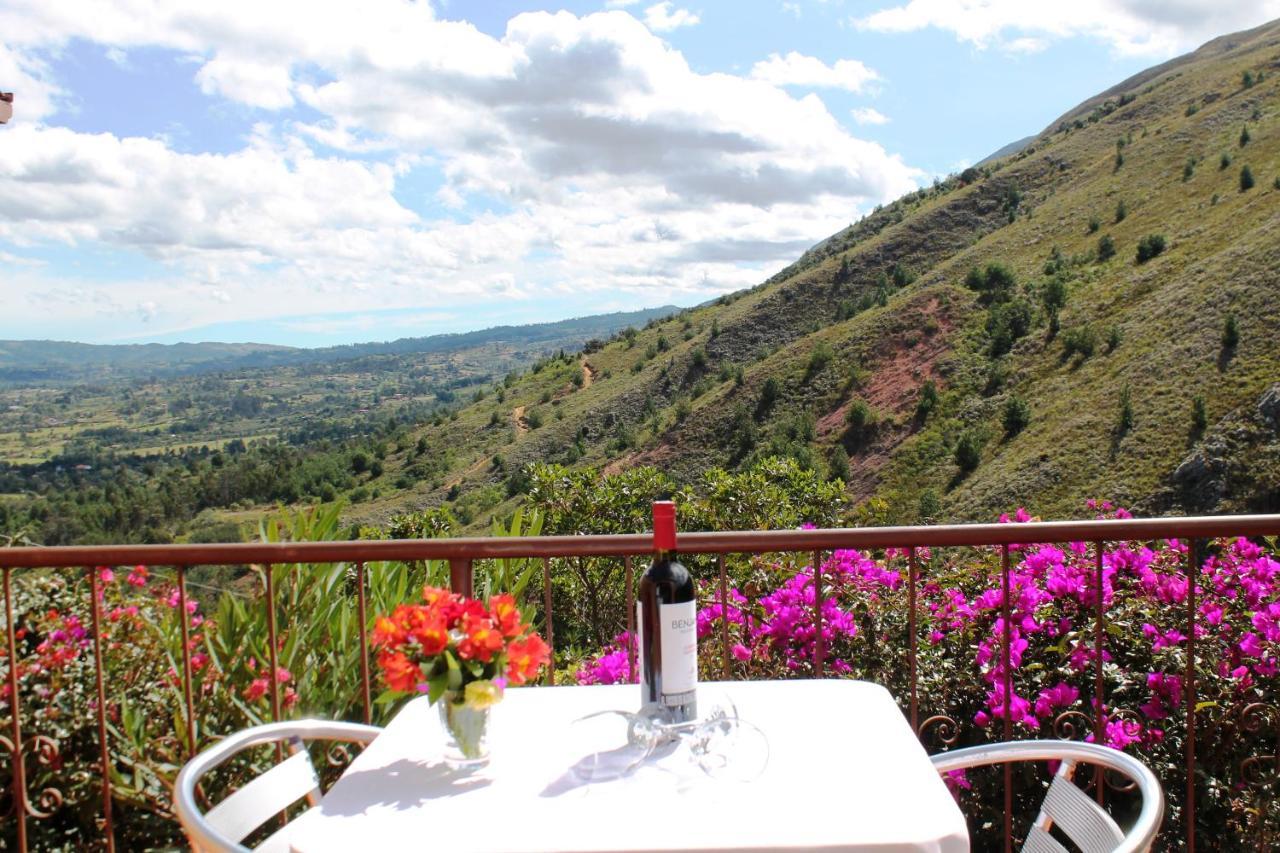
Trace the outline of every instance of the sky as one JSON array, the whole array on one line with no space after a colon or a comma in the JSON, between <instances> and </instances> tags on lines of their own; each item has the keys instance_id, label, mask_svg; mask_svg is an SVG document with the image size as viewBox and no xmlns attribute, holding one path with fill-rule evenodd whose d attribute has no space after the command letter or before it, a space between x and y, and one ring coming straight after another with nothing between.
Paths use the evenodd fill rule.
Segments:
<instances>
[{"instance_id":1,"label":"sky","mask_svg":"<svg viewBox=\"0 0 1280 853\"><path fill-rule=\"evenodd\" d=\"M766 279L813 244L900 195L971 164L1009 142L1037 132L1077 103L1134 73L1218 36L1280 17L1280 0L601 0L552 4L514 0L219 0L0 0L0 91L15 91L14 118L0 129L0 339L57 339L98 343L248 341L308 346L390 339L663 305L694 305Z\"/></svg>"}]
</instances>

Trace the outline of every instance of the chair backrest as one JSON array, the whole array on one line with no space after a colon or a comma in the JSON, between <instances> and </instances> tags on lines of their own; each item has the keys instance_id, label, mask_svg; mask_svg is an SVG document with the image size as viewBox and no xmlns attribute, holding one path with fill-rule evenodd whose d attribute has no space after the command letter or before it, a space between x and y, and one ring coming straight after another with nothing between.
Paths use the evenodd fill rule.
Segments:
<instances>
[{"instance_id":1,"label":"chair backrest","mask_svg":"<svg viewBox=\"0 0 1280 853\"><path fill-rule=\"evenodd\" d=\"M1025 853L1067 853L1067 849L1051 836L1050 830L1055 826L1085 853L1144 853L1150 849L1158 832L1164 809L1163 792L1153 773L1137 759L1116 750L1089 743L1047 740L992 744L966 748L932 756L933 765L941 773L973 767L1023 761L1058 760L1061 765L1050 786L1038 816L1029 833L1022 849ZM1142 797L1139 815L1126 835L1107 812L1071 781L1076 765L1082 762L1120 772L1135 783Z\"/></svg>"},{"instance_id":2,"label":"chair backrest","mask_svg":"<svg viewBox=\"0 0 1280 853\"><path fill-rule=\"evenodd\" d=\"M347 741L368 744L381 732L380 728L360 724L317 720L299 720L261 725L228 736L191 759L180 771L175 782L174 799L175 811L194 849L219 853L249 851L240 842L272 817L305 797L311 806L318 804L321 795L319 779L305 747L305 740ZM201 813L195 799L195 789L203 776L242 751L258 745L286 742L292 755L240 788L205 813ZM288 848L284 843L287 828L277 832L257 849Z\"/></svg>"}]
</instances>

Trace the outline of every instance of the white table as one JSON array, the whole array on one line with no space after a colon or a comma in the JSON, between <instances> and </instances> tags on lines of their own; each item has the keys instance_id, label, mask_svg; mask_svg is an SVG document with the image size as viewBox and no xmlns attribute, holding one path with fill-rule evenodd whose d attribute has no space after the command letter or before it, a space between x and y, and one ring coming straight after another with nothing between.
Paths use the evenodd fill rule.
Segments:
<instances>
[{"instance_id":1,"label":"white table","mask_svg":"<svg viewBox=\"0 0 1280 853\"><path fill-rule=\"evenodd\" d=\"M638 708L639 688L633 685L513 688L492 713L490 766L471 777L445 767L439 759L443 737L436 710L423 698L411 701L333 786L319 805L297 819L289 841L295 853L347 850L538 851L796 850L967 853L969 845L964 818L889 693L875 684L847 680L726 682L699 685L702 707L717 693L731 697L743 719L754 723L768 735L771 759L764 773L749 784L708 778L687 759L677 767L645 767L623 779L583 785L568 771L577 757L568 741L568 723L592 711Z\"/></svg>"}]
</instances>

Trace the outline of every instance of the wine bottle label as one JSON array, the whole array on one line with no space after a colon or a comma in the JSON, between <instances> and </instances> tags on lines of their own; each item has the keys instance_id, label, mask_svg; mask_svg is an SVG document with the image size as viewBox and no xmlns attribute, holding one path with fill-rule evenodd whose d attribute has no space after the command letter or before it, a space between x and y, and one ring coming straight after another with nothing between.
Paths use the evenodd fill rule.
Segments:
<instances>
[{"instance_id":1,"label":"wine bottle label","mask_svg":"<svg viewBox=\"0 0 1280 853\"><path fill-rule=\"evenodd\" d=\"M683 694L695 690L697 678L696 635L696 600L682 603L659 605L661 664L661 688L664 701L676 694Z\"/></svg>"}]
</instances>

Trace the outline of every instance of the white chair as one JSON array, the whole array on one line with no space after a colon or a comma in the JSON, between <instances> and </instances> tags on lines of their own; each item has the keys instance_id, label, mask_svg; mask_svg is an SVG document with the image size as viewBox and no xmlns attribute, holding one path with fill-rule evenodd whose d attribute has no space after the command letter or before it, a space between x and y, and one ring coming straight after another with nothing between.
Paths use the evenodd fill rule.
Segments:
<instances>
[{"instance_id":1,"label":"white chair","mask_svg":"<svg viewBox=\"0 0 1280 853\"><path fill-rule=\"evenodd\" d=\"M174 806L176 814L194 849L200 853L246 853L250 849L239 843L269 819L304 797L310 806L318 805L321 796L320 781L303 742L310 740L355 742L366 745L381 733L381 728L361 724L318 720L296 720L261 725L238 732L223 739L192 758L179 772L174 785ZM204 775L247 748L284 741L292 755L246 784L203 814L196 803L195 788ZM287 825L254 849L260 851L288 850Z\"/></svg>"},{"instance_id":2,"label":"white chair","mask_svg":"<svg viewBox=\"0 0 1280 853\"><path fill-rule=\"evenodd\" d=\"M1144 764L1123 752L1093 744L1074 741L1041 740L990 744L960 749L932 756L932 764L941 773L987 765L1026 761L1058 760L1062 763L1049 788L1039 814L1022 848L1023 853L1068 853L1067 849L1049 834L1055 824L1083 853L1145 853L1150 850L1160 827L1164 809L1163 793L1158 780ZM1142 798L1140 813L1126 835L1108 813L1070 779L1078 762L1119 772L1134 782Z\"/></svg>"}]
</instances>

